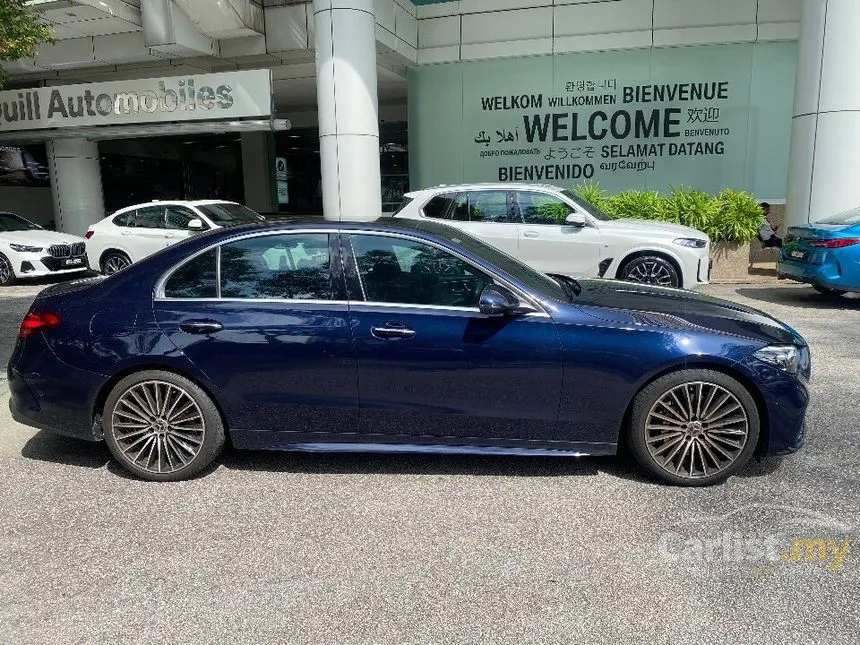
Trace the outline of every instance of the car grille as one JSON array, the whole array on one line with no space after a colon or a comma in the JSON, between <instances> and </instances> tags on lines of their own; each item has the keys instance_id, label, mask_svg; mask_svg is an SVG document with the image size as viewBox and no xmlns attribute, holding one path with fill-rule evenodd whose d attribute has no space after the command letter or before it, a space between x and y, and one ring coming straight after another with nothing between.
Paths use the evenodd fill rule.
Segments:
<instances>
[{"instance_id":1,"label":"car grille","mask_svg":"<svg viewBox=\"0 0 860 645\"><path fill-rule=\"evenodd\" d=\"M48 249L49 254L54 258L74 257L84 255L85 251L85 244L82 242L78 242L70 245L62 244L51 245Z\"/></svg>"}]
</instances>

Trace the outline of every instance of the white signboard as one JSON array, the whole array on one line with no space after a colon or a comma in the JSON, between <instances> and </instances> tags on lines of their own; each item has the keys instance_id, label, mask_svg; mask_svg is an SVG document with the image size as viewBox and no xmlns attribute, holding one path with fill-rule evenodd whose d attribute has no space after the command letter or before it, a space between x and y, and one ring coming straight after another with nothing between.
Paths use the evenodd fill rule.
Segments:
<instances>
[{"instance_id":1,"label":"white signboard","mask_svg":"<svg viewBox=\"0 0 860 645\"><path fill-rule=\"evenodd\" d=\"M271 117L271 75L269 69L219 73L14 90L0 92L0 132L66 127L131 124L220 119L265 118Z\"/></svg>"},{"instance_id":2,"label":"white signboard","mask_svg":"<svg viewBox=\"0 0 860 645\"><path fill-rule=\"evenodd\" d=\"M282 157L276 157L276 177L277 181L286 181L288 177L287 176L287 162L286 158Z\"/></svg>"}]
</instances>

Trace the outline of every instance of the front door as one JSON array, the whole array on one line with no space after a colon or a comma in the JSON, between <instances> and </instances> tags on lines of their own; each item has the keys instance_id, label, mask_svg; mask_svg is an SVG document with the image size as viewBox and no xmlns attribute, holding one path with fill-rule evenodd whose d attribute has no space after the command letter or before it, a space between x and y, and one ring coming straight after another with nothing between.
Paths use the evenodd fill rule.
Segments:
<instances>
[{"instance_id":1,"label":"front door","mask_svg":"<svg viewBox=\"0 0 860 645\"><path fill-rule=\"evenodd\" d=\"M357 429L357 392L355 364L343 280L336 249L330 249L328 233L280 233L250 237L222 245L191 260L174 272L153 305L160 328L218 390L236 444L242 447L274 447L327 440L329 433L354 433Z\"/></svg>"},{"instance_id":2,"label":"front door","mask_svg":"<svg viewBox=\"0 0 860 645\"><path fill-rule=\"evenodd\" d=\"M562 378L560 341L553 321L544 313L505 318L484 316L476 309L480 292L495 278L444 249L405 236L355 233L344 237L345 263L350 300L350 318L358 365L361 434L395 441L430 444L482 439L489 445L516 445L528 448L528 442L551 438L555 428Z\"/></svg>"},{"instance_id":3,"label":"front door","mask_svg":"<svg viewBox=\"0 0 860 645\"><path fill-rule=\"evenodd\" d=\"M590 223L583 227L565 225L564 220L575 208L550 194L533 191L513 191L511 195L513 212L519 214L522 222L519 228L519 258L541 272L590 277L598 275L601 258L602 244L600 231Z\"/></svg>"},{"instance_id":4,"label":"front door","mask_svg":"<svg viewBox=\"0 0 860 645\"><path fill-rule=\"evenodd\" d=\"M169 246L186 239L198 232L190 229L187 224L194 219L201 219L199 215L187 207L175 205L165 205L165 245Z\"/></svg>"}]
</instances>

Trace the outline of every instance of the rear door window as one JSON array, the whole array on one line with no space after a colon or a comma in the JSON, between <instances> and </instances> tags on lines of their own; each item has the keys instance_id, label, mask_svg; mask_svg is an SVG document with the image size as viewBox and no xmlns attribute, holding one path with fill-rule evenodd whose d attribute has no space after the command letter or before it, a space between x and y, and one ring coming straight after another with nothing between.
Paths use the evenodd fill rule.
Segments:
<instances>
[{"instance_id":1,"label":"rear door window","mask_svg":"<svg viewBox=\"0 0 860 645\"><path fill-rule=\"evenodd\" d=\"M141 208L136 211L134 225L137 228L164 228L164 207L160 206L150 206Z\"/></svg>"}]
</instances>

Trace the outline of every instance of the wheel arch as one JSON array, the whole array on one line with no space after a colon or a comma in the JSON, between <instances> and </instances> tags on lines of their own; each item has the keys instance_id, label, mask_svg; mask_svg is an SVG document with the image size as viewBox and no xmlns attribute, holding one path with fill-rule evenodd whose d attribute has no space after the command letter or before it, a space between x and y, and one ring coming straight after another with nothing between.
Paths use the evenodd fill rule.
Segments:
<instances>
[{"instance_id":1,"label":"wheel arch","mask_svg":"<svg viewBox=\"0 0 860 645\"><path fill-rule=\"evenodd\" d=\"M619 447L625 446L629 440L629 428L632 412L636 398L645 388L658 379L672 373L697 369L704 369L719 372L736 380L747 389L755 403L759 417L759 436L754 455L758 457L763 455L770 441L770 420L764 396L761 391L749 377L741 371L722 363L705 360L688 360L683 363L669 366L646 377L639 385L629 401L622 418L622 423L619 433Z\"/></svg>"},{"instance_id":2,"label":"wheel arch","mask_svg":"<svg viewBox=\"0 0 860 645\"><path fill-rule=\"evenodd\" d=\"M226 439L228 443L232 445L227 417L218 399L213 393L213 388L201 380L188 372L170 365L166 365L162 363L146 362L125 367L111 376L102 386L94 398L91 411L93 427L98 427L100 436L102 432L102 418L106 401L112 391L121 380L135 373L147 371L161 371L170 373L187 379L199 387L209 398L217 410L224 426Z\"/></svg>"},{"instance_id":3,"label":"wheel arch","mask_svg":"<svg viewBox=\"0 0 860 645\"><path fill-rule=\"evenodd\" d=\"M121 254L127 257L130 262L134 262L132 258L130 253L123 249L115 246L109 246L102 251L99 257L98 263L100 270L102 266L107 255L113 253Z\"/></svg>"},{"instance_id":4,"label":"wheel arch","mask_svg":"<svg viewBox=\"0 0 860 645\"><path fill-rule=\"evenodd\" d=\"M616 272L616 279L621 279L623 271L631 261L640 257L653 256L660 257L670 262L677 273L680 281L679 287L683 287L686 282L686 277L684 273L683 266L679 259L669 252L661 249L639 249L628 253L619 262Z\"/></svg>"}]
</instances>

